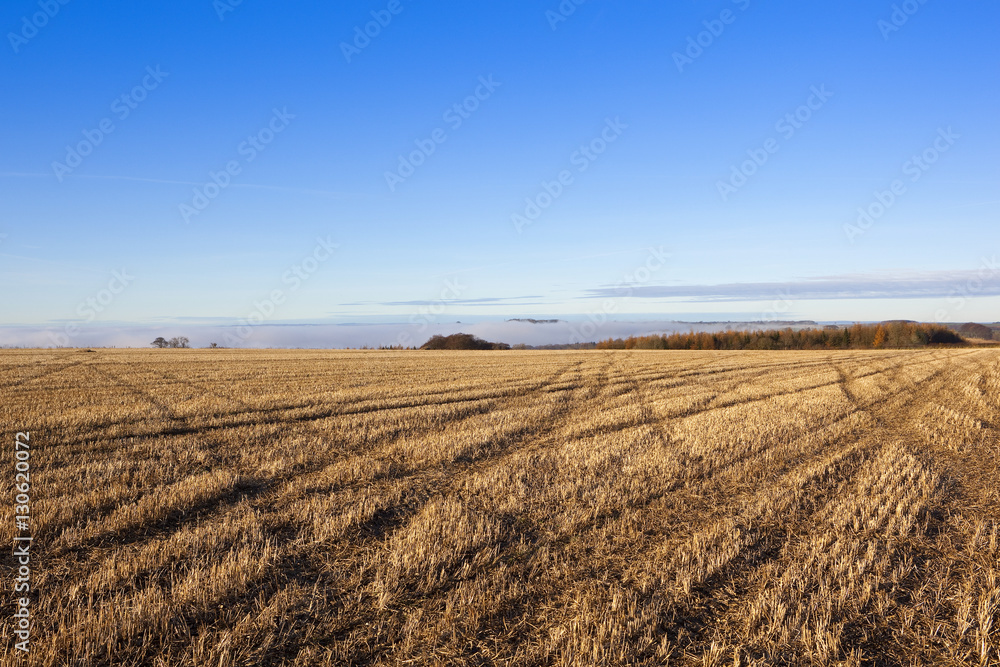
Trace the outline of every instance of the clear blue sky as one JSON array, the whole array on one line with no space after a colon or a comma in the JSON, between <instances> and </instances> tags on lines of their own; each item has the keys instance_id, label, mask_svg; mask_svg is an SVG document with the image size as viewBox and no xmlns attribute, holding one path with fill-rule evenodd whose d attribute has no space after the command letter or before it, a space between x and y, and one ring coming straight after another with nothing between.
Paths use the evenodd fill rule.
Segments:
<instances>
[{"instance_id":1,"label":"clear blue sky","mask_svg":"<svg viewBox=\"0 0 1000 667\"><path fill-rule=\"evenodd\" d=\"M434 318L557 317L593 313L615 298L612 313L672 317L780 314L814 319L1000 320L998 245L1000 118L1000 5L991 2L914 0L894 16L893 2L587 1L563 17L558 0L486 3L413 1L268 3L230 0L159 3L10 0L0 10L0 65L6 100L0 109L0 273L4 297L0 324L228 322L260 310L269 322L401 321L430 307ZM899 181L885 213L858 227L858 207L879 211L877 198ZM398 166L419 144L435 148L412 173ZM213 172L227 185L200 210L195 207ZM755 154L762 165L747 163L745 184L731 172ZM338 245L330 258L318 238ZM79 163L66 152L83 143ZM926 151L933 164L911 162ZM550 203L542 182L559 193ZM525 199L549 206L532 212Z\"/></svg>"}]
</instances>

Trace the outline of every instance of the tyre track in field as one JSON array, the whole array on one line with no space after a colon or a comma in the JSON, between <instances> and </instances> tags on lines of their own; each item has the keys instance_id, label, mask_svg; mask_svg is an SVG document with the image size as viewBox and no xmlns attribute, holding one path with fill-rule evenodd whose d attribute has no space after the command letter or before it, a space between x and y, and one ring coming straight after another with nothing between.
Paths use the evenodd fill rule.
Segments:
<instances>
[{"instance_id":1,"label":"tyre track in field","mask_svg":"<svg viewBox=\"0 0 1000 667\"><path fill-rule=\"evenodd\" d=\"M122 439L128 438L138 440L180 435L201 434L247 426L272 425L288 425L318 421L336 417L364 414L386 410L405 409L439 405L446 405L485 400L507 400L542 389L542 385L535 383L527 388L505 389L492 389L470 397L459 397L434 401L434 396L447 396L444 392L437 394L416 394L422 399L390 400L365 401L366 405L358 405L356 401L338 402L334 407L297 404L222 415L221 419L239 415L240 419L230 423L191 424L189 418L177 417L184 423L161 429L149 431L118 432L112 435L102 434L101 431L120 426L120 422L110 421L93 428L74 438L65 438L64 443L68 445L84 444L93 440ZM286 412L301 411L306 413L290 418Z\"/></svg>"},{"instance_id":2,"label":"tyre track in field","mask_svg":"<svg viewBox=\"0 0 1000 667\"><path fill-rule=\"evenodd\" d=\"M914 441L923 444L913 453L927 465L941 469L944 476L958 485L951 487L946 499L953 512L962 515L971 515L995 521L1000 515L1000 494L997 490L997 472L1000 468L1000 449L998 445L1000 410L981 398L977 400L959 391L949 390L949 385L944 384L919 404L908 405L908 413L898 423L898 428L903 431ZM965 444L959 449L930 438L920 427L921 420L920 406L932 404L950 407L965 415L973 415L985 424L981 432L976 432L977 440L956 425L948 424L952 438ZM962 377L968 378L980 374L980 387L995 362L995 356L983 351L964 368L954 369L953 374L960 379L953 380L953 387L958 387Z\"/></svg>"},{"instance_id":3,"label":"tyre track in field","mask_svg":"<svg viewBox=\"0 0 1000 667\"><path fill-rule=\"evenodd\" d=\"M870 415L876 424L884 425L884 414L896 412L895 402L903 402L913 404L912 394L919 392L923 395L932 390L926 383L933 381L944 380L951 381L945 375L949 370L953 373L961 372L951 369L937 369L919 384L911 382L898 381L896 389L870 401L865 402L852 393L846 394L853 408L833 421L808 427L794 436L793 442L832 428L850 419L852 415L863 412ZM714 476L719 472L730 468L745 460L749 460L767 448L759 449L732 459L717 467L704 471L703 477ZM888 375L899 367L895 366L882 370L881 375ZM855 436L854 431L838 437L837 441ZM845 372L843 378L849 384L854 379ZM876 373L868 373L857 377L867 377ZM916 362L905 366L919 365L921 362ZM922 362L929 365L935 361Z\"/></svg>"},{"instance_id":4,"label":"tyre track in field","mask_svg":"<svg viewBox=\"0 0 1000 667\"><path fill-rule=\"evenodd\" d=\"M358 563L365 561L361 555L376 550L389 541L394 533L405 525L424 508L427 502L438 496L447 496L460 486L465 476L514 455L522 450L516 445L535 439L520 437L488 456L471 461L456 461L441 467L432 465L395 478L408 482L408 488L402 491L402 503L379 511L371 519L350 529L345 537L332 544L328 543L300 544L289 548L279 559L279 563L295 563L297 567L283 567L288 579L280 586L274 586L269 598L277 594L284 585L303 584L312 585L320 581L326 581L329 588L338 589L344 584L323 571L323 562ZM529 394L511 397L508 402L545 391L566 375L580 369L584 361L576 361L568 364L545 380L537 384ZM358 597L351 597L352 607L366 612L375 601L368 589L374 581L374 570L362 574L362 585L357 590ZM277 487L251 501L251 505L259 507L264 512L278 503L284 487ZM559 421L559 415L569 411L568 400L564 400L562 408L547 417L548 431L554 430ZM355 623L348 623L336 632L336 636L346 636L363 622L359 620ZM338 615L351 614L349 607L339 607L337 611ZM436 594L445 594L458 582L452 582ZM329 608L332 602L325 599L320 608ZM364 613L352 615L363 619ZM377 491L381 481L372 487Z\"/></svg>"},{"instance_id":5,"label":"tyre track in field","mask_svg":"<svg viewBox=\"0 0 1000 667\"><path fill-rule=\"evenodd\" d=\"M35 374L7 384L0 386L0 391L7 391L15 389L27 383L47 377L77 366L83 365L90 360L82 359L61 365L54 368L50 368L51 364L47 364L43 365L39 372ZM68 354L56 358L56 360L69 358L72 355Z\"/></svg>"},{"instance_id":6,"label":"tyre track in field","mask_svg":"<svg viewBox=\"0 0 1000 667\"><path fill-rule=\"evenodd\" d=\"M609 363L582 378L593 377L597 380L593 389L584 382L582 389L587 389L591 397L574 407L567 396L562 405L534 427L528 437L520 440L521 446L508 447L497 455L470 462L464 462L448 466L443 471L432 470L429 477L419 480L420 484L409 489L413 501L404 506L385 510L365 524L356 526L350 534L361 538L359 543L343 539L336 552L332 554L328 545L324 545L328 561L343 563L356 563L362 561L361 553L377 553L388 544L394 534L402 528L434 498L464 495L461 491L470 475L487 474L490 470L507 464L512 459L534 451L545 451L559 442L554 434L570 416L590 408L590 400L601 397L601 391L612 379L608 372L613 363ZM367 620L365 612L377 604L375 593L372 589L376 574L374 568L360 572L360 585L351 592L350 603L337 610L341 614L353 615L357 620L342 627L330 640L343 639ZM461 581L452 580L441 585L433 592L436 598L447 596ZM408 594L394 600L394 607L399 608L417 602L423 596L416 594ZM578 373L582 373L583 360L572 365ZM503 540L505 544L514 538L509 536Z\"/></svg>"},{"instance_id":7,"label":"tyre track in field","mask_svg":"<svg viewBox=\"0 0 1000 667\"><path fill-rule=\"evenodd\" d=\"M760 568L779 557L784 532L768 532L777 515L794 511L808 504L812 496L801 493L804 488L829 494L839 473L856 470L864 461L864 453L846 435L835 441L841 446L819 452L773 473L779 476L764 490L745 491L714 499L726 503L721 511L717 502L691 506L682 503L684 516L667 521L661 518L657 528L639 535L638 541L595 566L586 559L577 559L573 570L562 575L566 580L584 582L614 582L615 591L623 590L634 596L640 609L654 609L659 619L652 633L659 637L667 636L676 642L681 635L694 636L707 629L698 618L712 618L720 606L720 590L731 585L734 577ZM704 578L694 578L687 593L680 585L678 559L698 535L711 535L717 530L738 532L741 542L734 551L725 555ZM566 593L543 615L530 615L531 625L550 626L549 633L557 633L573 624L572 599L576 593L575 587ZM639 636L648 628L638 627L630 640L637 648L635 654L638 664L654 658L653 648L640 650ZM669 510L652 506L655 497L643 509L650 517L643 525L655 525L657 516ZM594 532L612 530L617 517L606 517L590 526ZM665 547L674 555L669 568L659 555ZM649 577L666 577L659 586L649 584ZM554 627L552 618L554 610L557 618ZM560 561L573 560L568 555ZM804 476L802 470L812 471Z\"/></svg>"},{"instance_id":8,"label":"tyre track in field","mask_svg":"<svg viewBox=\"0 0 1000 667\"><path fill-rule=\"evenodd\" d=\"M549 418L547 424L539 425L527 425L522 429L507 435L500 448L491 448L494 454L466 462L458 461L442 467L434 465L415 469L397 469L379 480L380 483L389 484L401 479L414 478L432 469L432 477L437 484L454 476L458 472L478 469L496 459L495 464L500 465L508 453L513 454L522 451L515 446L531 434L535 440L544 439L568 416L569 411L583 411L589 408L585 405L573 410L565 407ZM165 418L183 421L183 418L176 417L168 407L153 396L151 392L131 384L108 371L98 368L91 368L97 373L123 387L157 407ZM226 508L243 500L248 494L222 494L212 502L203 503L199 510L201 516L214 514L213 507ZM579 369L583 361L569 364L537 384L529 393L538 393L555 384L572 368ZM254 497L267 493L280 495L284 486L267 483L253 482ZM648 425L657 430L662 441L666 447L669 442L669 436L663 432L658 420L647 409L646 419L636 426ZM206 429L200 429L196 427L171 429L170 433L199 433L235 427L228 425ZM725 466L702 472L715 474L719 471L736 465L740 460L752 458L753 452L744 456L730 461ZM352 485L347 484L330 492L349 490L370 483L365 480ZM320 472L326 465L301 471L296 477L304 477L310 474ZM327 417L271 422L277 424L302 423ZM625 377L626 373L623 369L619 375L611 376L609 370L615 364L612 362L605 366L608 379L604 382L609 382L611 377ZM641 391L641 384L633 382L631 391ZM523 396L517 394L506 397L507 403ZM820 430L830 425L820 425L814 430ZM396 439L383 443L383 449ZM805 432L797 437L806 437L809 432ZM478 410L465 418L481 413ZM540 444L538 448L543 449L548 444ZM420 433L406 433L411 437ZM108 513L113 512L115 508L111 506ZM330 417L340 416L331 413ZM357 414L352 411L345 414ZM156 493L155 489L147 493ZM427 432L428 428L419 432Z\"/></svg>"},{"instance_id":9,"label":"tyre track in field","mask_svg":"<svg viewBox=\"0 0 1000 667\"><path fill-rule=\"evenodd\" d=\"M851 482L854 477L850 473L860 470L864 461L873 459L886 442L901 439L908 440L906 430L907 416L899 417L900 412L910 414L921 404L941 392L946 392L949 385L965 371L961 368L939 368L928 380L917 383L903 381L899 389L885 399L866 404L865 409L870 410L877 424L876 430L865 434L862 440L840 451L849 451L853 445L861 455L852 467L837 471L823 488L818 488L799 502L793 512L786 513L792 521L776 533L779 542L772 544L771 555L765 562L783 559L784 543L794 535L812 534L809 525L836 497L836 489ZM717 589L722 589L721 609L712 615L727 618L731 629L738 634L744 613L759 591L753 584L753 574L764 561L755 567L746 569L729 569L713 588L705 591L705 595L715 595ZM714 625L701 627L684 651L690 655L700 655L708 651L712 642L719 638L712 633L717 629ZM810 509L805 515L797 516L797 511L807 508L806 500ZM884 374L893 374L898 365L885 370ZM933 357L927 364L939 363ZM845 373L845 381L850 383L850 376ZM696 612L695 617L705 617Z\"/></svg>"},{"instance_id":10,"label":"tyre track in field","mask_svg":"<svg viewBox=\"0 0 1000 667\"><path fill-rule=\"evenodd\" d=\"M708 408L690 410L658 418L649 406L648 390L641 381L631 380L628 392L616 394L621 397L634 392L642 404L643 419L629 425L629 429L645 426L652 428L663 446L667 448L676 448L671 436L663 429L663 422L681 420L723 408L737 407L746 404L768 400L775 397L810 391L842 382L846 376L846 372L838 381L782 392L776 392L763 397L756 397L740 403L736 402ZM865 403L856 398L851 401L852 408L832 421L816 423L801 430L792 437L794 442L834 428L847 421L857 412L867 412L871 406L891 400L910 389L905 386L901 386L893 392ZM675 490L685 484L692 476L706 480L735 467L741 463L755 458L771 447L771 443L764 443L759 447L732 457L712 467L688 472L688 474L675 480L671 489ZM603 429L599 429L586 433L587 438L608 434L617 429L617 425L608 425ZM930 363L925 361L915 361L906 366L920 365ZM863 377L878 373L885 374L884 370L858 376ZM824 366L822 362L814 366Z\"/></svg>"},{"instance_id":11,"label":"tyre track in field","mask_svg":"<svg viewBox=\"0 0 1000 667\"><path fill-rule=\"evenodd\" d=\"M729 379L730 385L724 389L717 391L710 385L705 385L703 379L695 377L693 379L709 389L715 396L703 402L702 406L683 409L675 413L670 414L665 418L672 419L685 418L721 409L755 403L769 400L773 398L792 395L835 385L839 383L839 379L799 388L774 392L762 395L744 398L740 400L730 400L723 402L712 403L732 391L734 387L751 382L746 378ZM762 373L754 373L752 377L757 378L774 373L774 368ZM816 362L807 366L812 367L817 367L829 366L828 362ZM795 369L794 361L790 361L780 368ZM925 363L921 360L906 364L908 366L917 365ZM797 377L801 373L792 373L791 377Z\"/></svg>"},{"instance_id":12,"label":"tyre track in field","mask_svg":"<svg viewBox=\"0 0 1000 667\"><path fill-rule=\"evenodd\" d=\"M491 401L489 405L477 406L472 410L462 413L460 417L449 422L453 428L457 428L467 419L491 410L501 410L518 396L512 396L501 402ZM296 479L302 479L323 470L330 465L335 465L337 460L343 460L358 452L351 449L337 455L335 460L324 459L318 464L296 472ZM419 430L407 431L402 427L394 432L393 436L378 444L378 450L384 450L402 437L417 437L435 428L434 424L427 425L421 424ZM570 369L571 364L558 369L549 377L535 382L531 393L543 391L557 381ZM390 473L377 479L388 482L419 473L422 469L407 469L392 465ZM210 429L200 429L196 427L175 430L185 433L194 433L205 434L225 428L235 428L230 426ZM139 439L125 444L124 436L115 439L132 448L141 447L145 439ZM303 420L298 419L276 422L283 425L317 421L313 419ZM342 487L347 489L366 485L367 481L361 481ZM525 433L521 431L509 436L505 440L513 441ZM89 451L92 447L92 442L81 443L81 448L85 447ZM330 415L335 417L340 415ZM113 511L113 507L108 511Z\"/></svg>"},{"instance_id":13,"label":"tyre track in field","mask_svg":"<svg viewBox=\"0 0 1000 667\"><path fill-rule=\"evenodd\" d=\"M686 474L675 478L668 489L648 498L647 505L679 489L689 482L695 482L702 486L714 482L714 478L744 462L759 458L765 451L774 449L774 443L764 441L761 446L730 458L714 466L695 471L686 470ZM643 426L651 427L664 448L677 450L677 445L663 427L663 422L674 418L658 418L649 405L648 390L641 382L635 382L630 393L634 392L638 400L642 402L643 420L628 428L637 428ZM858 412L863 410L865 406L855 404L855 408L845 413L833 421L818 423L804 428L793 436L789 436L791 440L785 447L791 450L799 442L825 430L831 430L849 419ZM772 475L781 475L793 472L795 468L789 463L771 472ZM855 432L849 432L830 441L830 445L841 444L852 437ZM821 459L829 454L825 452L814 457ZM593 435L609 433L611 431L597 431ZM678 452L683 458L684 452ZM693 492L698 492L696 487Z\"/></svg>"},{"instance_id":14,"label":"tyre track in field","mask_svg":"<svg viewBox=\"0 0 1000 667\"><path fill-rule=\"evenodd\" d=\"M153 390L140 385L136 382L127 380L120 375L95 363L90 365L88 369L109 381L113 385L120 386L133 396L150 404L159 412L162 418L180 424L186 424L187 418L176 415L170 407L156 396Z\"/></svg>"},{"instance_id":15,"label":"tyre track in field","mask_svg":"<svg viewBox=\"0 0 1000 667\"><path fill-rule=\"evenodd\" d=\"M524 392L520 388L513 390L498 389L480 395L434 401L433 397L447 394L416 394L421 400L396 400L381 404L352 407L356 404L350 401L339 403L334 407L296 404L243 412L237 411L223 415L219 420L239 416L238 420L230 423L212 424L190 424L187 418L175 416L181 423L151 431L138 430L105 434L100 431L121 426L119 422L109 422L95 426L75 438L66 438L63 442L68 445L83 444L94 440L119 439L147 439L180 435L203 434L246 426L273 425L288 425L322 420L335 417L362 414L389 409L405 409L430 405L442 405L492 399L505 400L519 395ZM673 418L690 416L717 409L758 401L764 401L777 396L793 394L803 390L820 388L837 383L833 381L799 389L779 392L746 399L687 409L669 417ZM162 408L169 409L142 388L131 386L134 390ZM731 379L732 386L716 394L716 397L729 391L732 387L748 382L746 378ZM306 413L295 417L288 417L286 412L300 410ZM781 367L793 368L794 362L790 361ZM770 371L753 374L759 377ZM537 385L527 391L534 391L538 389ZM714 371L718 373L731 371Z\"/></svg>"},{"instance_id":16,"label":"tyre track in field","mask_svg":"<svg viewBox=\"0 0 1000 667\"><path fill-rule=\"evenodd\" d=\"M549 616L552 610L550 606L543 617L538 615L537 599L531 593L532 586L530 584L524 594L517 600L507 600L506 607L517 610L505 612L504 625L510 622L541 627L551 624L552 620ZM771 547L763 539L753 538L749 547L740 552L737 556L741 562L761 561L758 565L773 556L765 552ZM588 524L587 529L597 529L614 521L612 516L604 516ZM564 552L568 546L546 542L537 544L536 548L546 547L556 548L557 552ZM599 579L614 578L615 571L607 570L603 564ZM664 494L647 497L643 507L648 507ZM575 563L574 567L581 567L585 570L590 567L589 563L576 561L569 557ZM786 478L791 479L799 468L789 467ZM832 454L828 451L816 455L817 459L829 458ZM644 541L646 545L654 543L657 537L647 536ZM595 576L583 576L582 581L591 581L599 573L590 573ZM622 557L625 559L636 556L636 554L631 553ZM641 393L641 383L636 388L636 393ZM847 455L842 449L836 453ZM544 588L546 584L542 582L538 584ZM639 557L643 550L639 549ZM844 450L850 450L849 446Z\"/></svg>"},{"instance_id":17,"label":"tyre track in field","mask_svg":"<svg viewBox=\"0 0 1000 667\"><path fill-rule=\"evenodd\" d=\"M238 478L234 486L191 507L179 508L153 526L129 527L125 529L103 531L90 537L69 550L83 560L95 550L112 544L120 547L151 539L164 539L190 525L197 523L209 523L218 520L235 507L245 503L248 511L258 511L266 516L276 505L282 494L294 481L281 478ZM420 510L426 500L431 497L434 484L454 477L459 470L470 468L495 457L491 456L471 462L456 462L444 467L432 465L387 476L374 483L375 487L394 483L400 480L415 480L408 494L414 497L423 497L423 502L406 502L400 510L391 512L395 529ZM544 391L573 369L579 367L582 362L571 362L536 384L527 396ZM387 535L391 532L388 525L380 526L359 526L358 530ZM327 463L296 472L296 480L321 471ZM330 491L332 493L372 485L371 481L362 481ZM137 505L143 498L161 492L161 486L141 494L132 501ZM512 445L524 438L513 438L494 456L499 456ZM109 516L120 507L114 505L104 516ZM523 396L511 396L507 402L511 402Z\"/></svg>"},{"instance_id":18,"label":"tyre track in field","mask_svg":"<svg viewBox=\"0 0 1000 667\"><path fill-rule=\"evenodd\" d=\"M719 409L735 407L768 400L772 398L811 391L836 384L842 384L847 376L842 369L838 369L842 376L837 381L815 385L785 392L777 392L761 397L755 397L744 401L697 409L691 409L668 415L662 418L656 417L649 405L649 401L646 397L647 391L642 383L634 382L629 393L634 392L642 399L644 418L630 427L637 427L646 425L655 429L665 446L673 445L672 440L662 427L662 421L682 420ZM868 403L863 403L853 396L849 396L853 408L830 423L819 423L812 427L807 427L796 435L795 439L804 438L842 423L858 412L863 412L873 405L888 400L907 390L905 386L893 393L873 400ZM710 476L736 465L742 461L751 459L759 452L755 451L731 459L721 466L701 471L701 476ZM597 430L587 435L600 435L610 432ZM918 365L926 362L919 361L907 365Z\"/></svg>"},{"instance_id":19,"label":"tyre track in field","mask_svg":"<svg viewBox=\"0 0 1000 667\"><path fill-rule=\"evenodd\" d=\"M841 365L834 362L831 357L830 364L837 373L839 378L837 383L844 397L858 410L862 409L861 402L857 395L851 387L854 380L844 369Z\"/></svg>"},{"instance_id":20,"label":"tyre track in field","mask_svg":"<svg viewBox=\"0 0 1000 667\"><path fill-rule=\"evenodd\" d=\"M211 396L225 402L234 403L244 409L235 411L233 413L249 413L254 411L247 401L241 398L236 397L228 393L222 393L218 389L214 389L207 383L183 378L176 374L166 371L161 371L159 374L161 380L171 383L183 385L201 393L203 395ZM226 416L232 413L226 412L218 416Z\"/></svg>"},{"instance_id":21,"label":"tyre track in field","mask_svg":"<svg viewBox=\"0 0 1000 667\"><path fill-rule=\"evenodd\" d=\"M224 508L239 502L249 494L222 494L212 502L201 503L199 510L201 516L212 515L213 505ZM410 469L391 468L392 472L378 480L387 484L399 479L418 474L428 469L437 469L432 464L424 468ZM551 376L536 383L530 393L540 392L554 384L569 371L573 363L554 372ZM283 485L258 480L250 483L254 488L254 496L270 491L279 495L283 489ZM396 437L388 439L379 445L379 449L383 450L402 437L417 437L421 434L431 430L435 426L428 426L412 432L397 432ZM325 461L321 463L296 472L296 479L306 478L311 474L319 473L334 462ZM453 427L459 427L464 420L482 413L484 409L477 409L465 415L459 420L452 422ZM330 491L347 490L365 485L370 482L364 480L348 485ZM524 433L524 429L505 439L505 447L519 439ZM157 493L159 489L152 489L135 497L134 502L139 502L143 496ZM489 409L503 409L503 405L508 404L519 397L513 396L498 407L495 403ZM117 505L110 505L102 515L110 515L117 509ZM130 442L128 447L141 447L143 439L138 442ZM203 433L199 428L183 429L191 433ZM102 376L114 381L114 376L105 372ZM118 384L129 388L129 384L118 379ZM141 396L146 392L139 391ZM101 516L101 512L93 516ZM107 451L106 447L101 451Z\"/></svg>"},{"instance_id":22,"label":"tyre track in field","mask_svg":"<svg viewBox=\"0 0 1000 667\"><path fill-rule=\"evenodd\" d=\"M760 525L763 511L775 512L770 503L761 502L761 492L751 491L726 499L728 507L750 506L755 503L757 509L739 518L739 523L753 527L744 536L746 543L706 580L697 583L690 596L669 602L668 606L674 609L672 621L663 625L659 630L676 639L680 628L691 637L689 646L707 650L709 641L706 634L710 628L705 625L692 625L686 619L713 617L718 610L728 605L740 608L738 592L741 588L740 580L750 581L751 573L780 557L786 536L795 530L791 527L767 533L767 525ZM783 475L767 490L786 488L775 497L793 503L781 509L780 513L796 513L807 509L808 517L821 510L829 501L843 478L852 476L875 452L855 443L856 432L848 432L829 442L834 448L815 453L804 460L790 462L781 470L770 473ZM621 581L627 565L649 553L647 548L639 548L623 557L616 576L602 567L604 575ZM819 465L824 461L832 461L833 471L825 468L802 479L800 471ZM612 516L593 522L593 528L598 529L613 522ZM892 397L905 400L904 394L913 387L900 386ZM730 511L720 512L716 503L711 505L710 516L726 516ZM807 437L810 433L833 426L826 424L797 435L796 439ZM703 527L713 521L698 521L690 518L685 524ZM810 488L809 494L786 495L797 489ZM862 407L870 407L872 403L887 402L891 398L885 397ZM646 602L652 605L656 601L647 597ZM648 498L650 504L657 498ZM688 532L686 540L694 533ZM725 467L735 464L729 461Z\"/></svg>"},{"instance_id":23,"label":"tyre track in field","mask_svg":"<svg viewBox=\"0 0 1000 667\"><path fill-rule=\"evenodd\" d=\"M265 604L286 587L295 584L321 585L337 591L337 581L331 573L323 570L316 553L320 548L329 553L343 549L345 562L355 561L369 549L374 548L391 533L383 530L387 528L394 530L404 523L423 507L427 499L420 500L424 493L440 493L453 494L458 487L454 485L441 487L434 484L438 474L436 470L415 471L416 476L424 475L414 489L421 494L414 497L414 505L404 505L397 515L376 517L373 522L371 534L357 541L357 534L345 537L343 541L352 543L345 545L318 545L291 545L294 533L272 533L281 536L283 554L280 559L277 573L268 575L269 582L261 594L261 603ZM457 462L439 475L443 478L465 477L490 465L500 465L503 460L533 446L547 446L543 443L528 441L523 448L509 447L494 460L489 457L466 462ZM266 520L271 521L277 511L273 503L285 487L273 483L269 486L261 487L258 493L238 499L235 504L244 503L266 514ZM599 409L600 391L591 391L587 399L582 404L575 406L568 401L564 407L567 412L561 416L554 414L549 416L556 422L548 431L545 439L549 439L553 430L578 411ZM369 599L358 600L355 606L342 609L338 606L345 601L325 598L314 612L318 615L336 610L347 614L352 609L364 610ZM695 590L698 595L710 595L726 582L725 576L718 580L712 579L705 582L705 591ZM217 505L214 518L211 513L202 515L202 520L214 520L232 509L232 503ZM739 554L724 572L728 575L744 566ZM341 628L344 633L359 627L364 620L381 620L381 616L362 616L356 625ZM613 376L610 370L601 372L598 384L609 385ZM152 531L153 538L169 536L169 525L159 532ZM753 562L757 542L752 542L746 549ZM447 587L434 595L442 596L447 594L451 587ZM572 389L561 389L557 392L565 392L568 399L572 394ZM768 558L768 549L763 547L761 558ZM557 373L549 385L559 384ZM320 641L324 638L312 638L309 643ZM531 602L525 598L523 607ZM558 441L553 438L548 447ZM588 390L585 382L581 389ZM145 540L149 535L141 535ZM578 367L584 362L577 362Z\"/></svg>"},{"instance_id":24,"label":"tyre track in field","mask_svg":"<svg viewBox=\"0 0 1000 667\"><path fill-rule=\"evenodd\" d=\"M432 488L446 491L459 485L458 475L477 471L487 467L498 465L508 458L522 452L535 441L546 438L561 423L572 408L568 406L569 400L568 395L560 403L553 412L545 416L542 421L532 424L526 424L505 437L501 447L489 447L490 454L469 460L460 458L444 464L431 464L422 468L411 469L405 473L392 476L388 480L412 479L429 473L429 484L424 484L424 488ZM495 411L502 411L513 403L547 391L567 374L578 371L583 362L579 361L568 364L527 393L509 397ZM341 487L342 490L355 489L367 484L363 481ZM557 389L558 392L572 391L568 389Z\"/></svg>"},{"instance_id":25,"label":"tyre track in field","mask_svg":"<svg viewBox=\"0 0 1000 667\"><path fill-rule=\"evenodd\" d=\"M270 406L266 408L254 407L244 399L221 393L211 388L208 383L188 380L171 373L160 373L164 379L191 387L203 394L242 405L242 409L218 413L220 418L244 415L252 417L262 414L279 414L288 411L315 408L330 402L315 400L292 402ZM437 402L427 401L428 397L450 396L467 390L463 389L438 392L415 391L411 393L403 392L392 395L392 399L399 401L410 401L418 397L420 401L402 404L398 410L425 404L438 404ZM294 375L278 383L283 385L296 384L313 376L310 375L302 376ZM481 400L476 398L449 399L440 403L459 402L470 400ZM351 405L354 401L338 401L336 405ZM534 381L526 384L533 386L539 382ZM393 405L383 409L397 409Z\"/></svg>"}]
</instances>

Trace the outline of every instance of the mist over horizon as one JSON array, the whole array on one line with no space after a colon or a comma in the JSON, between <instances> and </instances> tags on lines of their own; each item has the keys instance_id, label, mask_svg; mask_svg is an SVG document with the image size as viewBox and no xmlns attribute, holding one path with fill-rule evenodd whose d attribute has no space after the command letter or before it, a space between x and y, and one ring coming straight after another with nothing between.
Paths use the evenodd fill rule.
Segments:
<instances>
[{"instance_id":1,"label":"mist over horizon","mask_svg":"<svg viewBox=\"0 0 1000 667\"><path fill-rule=\"evenodd\" d=\"M736 317L724 320L663 320L636 318L619 320L580 317L533 323L526 318L480 321L461 320L447 323L343 323L339 324L269 323L249 326L238 324L219 325L199 324L120 325L108 324L68 331L64 328L22 326L3 328L0 347L63 347L68 348L113 347L148 348L156 337L186 336L192 348L208 348L213 343L221 347L256 349L292 348L312 349L402 347L419 347L433 336L467 333L486 340L514 345L543 346L598 342L603 340L675 333L772 330L790 327L795 329L875 323L883 320L855 320L821 321L793 319L773 320L754 320ZM891 318L912 321L907 318Z\"/></svg>"}]
</instances>

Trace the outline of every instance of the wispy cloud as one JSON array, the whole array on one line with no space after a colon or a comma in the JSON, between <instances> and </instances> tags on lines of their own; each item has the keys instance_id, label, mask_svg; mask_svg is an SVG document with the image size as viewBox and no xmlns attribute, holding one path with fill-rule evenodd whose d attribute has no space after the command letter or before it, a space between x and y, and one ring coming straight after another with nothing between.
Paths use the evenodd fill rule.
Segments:
<instances>
[{"instance_id":1,"label":"wispy cloud","mask_svg":"<svg viewBox=\"0 0 1000 667\"><path fill-rule=\"evenodd\" d=\"M343 303L342 306L362 306L366 305L389 306L426 306L443 304L452 305L541 305L541 301L524 301L531 299L543 299L542 295L528 295L530 296L506 297L490 297L470 299L422 300L379 302L365 302Z\"/></svg>"},{"instance_id":2,"label":"wispy cloud","mask_svg":"<svg viewBox=\"0 0 1000 667\"><path fill-rule=\"evenodd\" d=\"M367 195L298 187L245 183L232 183L229 187L238 188L290 192L334 197L339 198L362 197ZM161 184L184 185L199 187L205 185L204 181L200 182L180 180L113 175L100 175L70 174L63 177L65 179L86 179L120 181L128 181ZM42 173L10 172L0 172L0 177L13 178L55 178L54 174Z\"/></svg>"},{"instance_id":3,"label":"wispy cloud","mask_svg":"<svg viewBox=\"0 0 1000 667\"><path fill-rule=\"evenodd\" d=\"M729 302L769 300L779 293L789 295L797 300L866 299L906 299L946 297L962 286L974 280L977 285L977 296L1000 296L1000 273L985 277L978 271L933 271L925 272L862 274L817 277L785 282L732 283L708 285L644 286L626 288L607 286L588 290L582 299L589 299L626 296L649 299L674 299L703 302Z\"/></svg>"}]
</instances>

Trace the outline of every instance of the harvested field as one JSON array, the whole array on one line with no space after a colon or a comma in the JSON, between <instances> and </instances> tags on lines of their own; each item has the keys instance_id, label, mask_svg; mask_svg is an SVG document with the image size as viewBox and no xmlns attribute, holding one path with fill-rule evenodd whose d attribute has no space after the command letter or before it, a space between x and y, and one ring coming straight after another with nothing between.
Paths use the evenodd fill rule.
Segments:
<instances>
[{"instance_id":1,"label":"harvested field","mask_svg":"<svg viewBox=\"0 0 1000 667\"><path fill-rule=\"evenodd\" d=\"M953 350L822 352L456 352L179 350L3 351L0 410L12 459L15 432L31 432L32 653L24 660L5 642L3 664L72 665L395 665L999 665L1000 650L1000 351L969 348ZM5 591L17 574L9 554L0 564ZM10 544L14 507L5 502L0 520ZM14 605L5 602L2 617L11 626Z\"/></svg>"}]
</instances>

